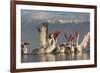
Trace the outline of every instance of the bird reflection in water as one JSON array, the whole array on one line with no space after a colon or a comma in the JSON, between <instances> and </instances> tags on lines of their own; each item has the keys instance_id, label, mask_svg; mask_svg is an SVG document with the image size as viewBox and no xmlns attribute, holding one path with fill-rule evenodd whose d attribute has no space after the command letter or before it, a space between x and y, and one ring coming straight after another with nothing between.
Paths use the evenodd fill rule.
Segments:
<instances>
[{"instance_id":1,"label":"bird reflection in water","mask_svg":"<svg viewBox=\"0 0 100 73\"><path fill-rule=\"evenodd\" d=\"M73 54L65 53L57 53L53 54L55 53L44 54L40 54L28 55L22 55L22 60L21 61L22 63L33 62L48 62L61 61L68 61L72 60L70 61L75 60L88 60L90 57L89 53L87 52L83 53L71 53Z\"/></svg>"},{"instance_id":2,"label":"bird reflection in water","mask_svg":"<svg viewBox=\"0 0 100 73\"><path fill-rule=\"evenodd\" d=\"M40 62L44 62L55 61L55 55L53 54L40 54L39 56L38 54L38 59L39 57Z\"/></svg>"}]
</instances>

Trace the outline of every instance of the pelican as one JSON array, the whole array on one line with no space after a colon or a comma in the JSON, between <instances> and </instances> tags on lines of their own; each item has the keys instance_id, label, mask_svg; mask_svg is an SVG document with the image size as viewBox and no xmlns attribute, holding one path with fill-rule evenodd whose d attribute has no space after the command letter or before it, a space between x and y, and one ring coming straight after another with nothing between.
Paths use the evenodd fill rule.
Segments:
<instances>
[{"instance_id":1,"label":"pelican","mask_svg":"<svg viewBox=\"0 0 100 73\"><path fill-rule=\"evenodd\" d=\"M76 32L76 49L77 51L82 52L83 49L84 51L85 47L86 49L89 44L90 40L90 32L86 33L83 38L82 42L79 44L78 42L79 38L79 34L80 33Z\"/></svg>"},{"instance_id":2,"label":"pelican","mask_svg":"<svg viewBox=\"0 0 100 73\"><path fill-rule=\"evenodd\" d=\"M65 42L62 44L57 46L57 52L62 53L62 52L65 53L63 52L70 53L68 52L73 53L74 52L74 48L73 43L74 37L73 37L71 33L69 37L69 39L65 33L65 36L68 41L67 45Z\"/></svg>"},{"instance_id":3,"label":"pelican","mask_svg":"<svg viewBox=\"0 0 100 73\"><path fill-rule=\"evenodd\" d=\"M61 33L57 31L55 32L49 34L51 35L49 35L47 44L49 44L45 47L47 48L40 47L42 48L37 48L31 52L33 53L31 54L36 54L47 53L51 53L56 49L57 37L57 36Z\"/></svg>"},{"instance_id":4,"label":"pelican","mask_svg":"<svg viewBox=\"0 0 100 73\"><path fill-rule=\"evenodd\" d=\"M73 42L74 38L72 34L71 33L68 39L68 37L65 32L65 37L68 41L67 45L66 46L66 47L68 51L69 49L72 54L75 50L74 49L74 45L73 47L74 41Z\"/></svg>"},{"instance_id":5,"label":"pelican","mask_svg":"<svg viewBox=\"0 0 100 73\"><path fill-rule=\"evenodd\" d=\"M27 54L28 52L27 44L28 45L30 44L26 42L23 44L21 44L21 54Z\"/></svg>"},{"instance_id":6,"label":"pelican","mask_svg":"<svg viewBox=\"0 0 100 73\"><path fill-rule=\"evenodd\" d=\"M47 41L48 31L48 23L43 23L41 27L37 27L37 29L39 33L40 44L40 48L37 48L32 51L32 54L38 54L45 53L45 48L47 48L47 44L48 40Z\"/></svg>"},{"instance_id":7,"label":"pelican","mask_svg":"<svg viewBox=\"0 0 100 73\"><path fill-rule=\"evenodd\" d=\"M46 23L44 24L43 24L41 28L37 28L39 32L40 38L40 48L36 48L36 49L32 51L32 54L36 53L37 54L46 53L50 53L56 48L57 38L57 36L61 33L58 31L56 31L52 33L50 33L49 37L48 34L48 28Z\"/></svg>"},{"instance_id":8,"label":"pelican","mask_svg":"<svg viewBox=\"0 0 100 73\"><path fill-rule=\"evenodd\" d=\"M54 49L56 49L57 39L57 38L60 33L61 32L57 31L55 32L50 34L48 40L48 45L45 51L47 52L45 53L49 53L53 52Z\"/></svg>"},{"instance_id":9,"label":"pelican","mask_svg":"<svg viewBox=\"0 0 100 73\"><path fill-rule=\"evenodd\" d=\"M70 42L69 40L71 51L74 52L74 48L73 44L75 44L73 42L74 38L72 34L70 34L69 38Z\"/></svg>"},{"instance_id":10,"label":"pelican","mask_svg":"<svg viewBox=\"0 0 100 73\"><path fill-rule=\"evenodd\" d=\"M76 39L74 47L75 45L74 49L75 47L75 52L81 52L82 51L81 47L78 42L79 42L79 33L78 32L74 33L76 34Z\"/></svg>"},{"instance_id":11,"label":"pelican","mask_svg":"<svg viewBox=\"0 0 100 73\"><path fill-rule=\"evenodd\" d=\"M66 46L64 42L63 44L62 44L58 46L57 47L57 52L62 53L64 53L66 49Z\"/></svg>"},{"instance_id":12,"label":"pelican","mask_svg":"<svg viewBox=\"0 0 100 73\"><path fill-rule=\"evenodd\" d=\"M79 45L78 41L79 43L79 32L74 33L76 34L76 39L75 43L73 42L74 38L71 33L69 37L69 39L65 33L65 36L68 41L67 47L71 49L72 52L82 52L83 49L87 48L88 44L89 46L90 38L90 32L86 33L83 38L81 43Z\"/></svg>"},{"instance_id":13,"label":"pelican","mask_svg":"<svg viewBox=\"0 0 100 73\"><path fill-rule=\"evenodd\" d=\"M39 27L41 28L37 27L38 33L39 31L40 44L40 48L46 48L47 44L47 40L48 32L48 24L47 23L43 23L41 27Z\"/></svg>"},{"instance_id":14,"label":"pelican","mask_svg":"<svg viewBox=\"0 0 100 73\"><path fill-rule=\"evenodd\" d=\"M84 49L88 47L90 42L90 32L89 32L85 34L81 43L80 46Z\"/></svg>"}]
</instances>

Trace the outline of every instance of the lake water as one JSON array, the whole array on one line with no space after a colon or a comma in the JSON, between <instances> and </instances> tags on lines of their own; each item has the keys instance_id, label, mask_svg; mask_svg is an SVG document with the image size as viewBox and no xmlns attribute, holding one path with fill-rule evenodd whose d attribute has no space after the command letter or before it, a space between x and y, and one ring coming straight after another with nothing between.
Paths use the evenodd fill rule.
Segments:
<instances>
[{"instance_id":1,"label":"lake water","mask_svg":"<svg viewBox=\"0 0 100 73\"><path fill-rule=\"evenodd\" d=\"M90 53L88 52L84 52L84 53L70 54L63 53L49 54L37 54L31 55L33 54L27 55L22 55L21 57L21 61L22 63L35 62L47 62L60 61L64 61L77 60L86 60L90 59Z\"/></svg>"}]
</instances>

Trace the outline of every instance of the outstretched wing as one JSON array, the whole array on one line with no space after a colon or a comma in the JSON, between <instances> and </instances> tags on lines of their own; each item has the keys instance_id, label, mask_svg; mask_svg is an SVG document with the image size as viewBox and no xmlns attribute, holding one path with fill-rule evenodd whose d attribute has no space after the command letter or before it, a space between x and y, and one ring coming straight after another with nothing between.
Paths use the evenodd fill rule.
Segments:
<instances>
[{"instance_id":1,"label":"outstretched wing","mask_svg":"<svg viewBox=\"0 0 100 73\"><path fill-rule=\"evenodd\" d=\"M87 47L91 45L89 45L90 41L90 32L88 32L88 33L84 35L83 39L80 45L83 49L87 48Z\"/></svg>"}]
</instances>

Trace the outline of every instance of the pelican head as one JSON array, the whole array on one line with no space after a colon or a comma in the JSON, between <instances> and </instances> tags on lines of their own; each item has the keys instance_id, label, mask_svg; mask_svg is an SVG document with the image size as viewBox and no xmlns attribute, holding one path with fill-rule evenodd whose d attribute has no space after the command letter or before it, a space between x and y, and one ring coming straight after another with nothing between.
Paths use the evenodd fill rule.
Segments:
<instances>
[{"instance_id":1,"label":"pelican head","mask_svg":"<svg viewBox=\"0 0 100 73\"><path fill-rule=\"evenodd\" d=\"M26 42L22 45L30 45L30 43Z\"/></svg>"},{"instance_id":2,"label":"pelican head","mask_svg":"<svg viewBox=\"0 0 100 73\"><path fill-rule=\"evenodd\" d=\"M49 37L50 39L54 37L54 34L52 33L50 33Z\"/></svg>"}]
</instances>

